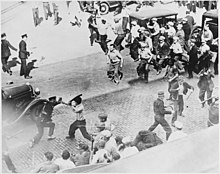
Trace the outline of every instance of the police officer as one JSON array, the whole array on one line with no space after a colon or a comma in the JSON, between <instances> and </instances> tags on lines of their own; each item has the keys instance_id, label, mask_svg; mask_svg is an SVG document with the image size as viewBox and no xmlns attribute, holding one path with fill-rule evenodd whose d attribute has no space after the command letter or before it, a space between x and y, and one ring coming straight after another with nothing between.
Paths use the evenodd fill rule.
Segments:
<instances>
[{"instance_id":1,"label":"police officer","mask_svg":"<svg viewBox=\"0 0 220 174\"><path fill-rule=\"evenodd\" d=\"M82 97L81 99L82 94L81 94L77 96L76 97L69 101L69 106L70 104L71 108L76 115L76 120L70 125L69 130L69 135L65 138L70 139L74 139L75 137L75 131L79 128L84 138L89 139L87 140L92 141L92 136L90 135L89 134L86 129L86 121L84 115L83 116L84 107L82 103Z\"/></svg>"},{"instance_id":2,"label":"police officer","mask_svg":"<svg viewBox=\"0 0 220 174\"><path fill-rule=\"evenodd\" d=\"M61 103L62 99L61 97L57 102L56 100L56 96L52 96L54 97L50 97L48 102L44 105L41 113L39 117L35 118L34 119L36 123L38 130L38 132L36 136L32 139L30 143L30 147L31 147L35 146L33 145L39 142L43 135L44 131L44 127L49 127L49 131L48 140L52 140L55 139L55 136L53 136L55 125L55 124L52 120L52 116L53 110L55 106Z\"/></svg>"},{"instance_id":3,"label":"police officer","mask_svg":"<svg viewBox=\"0 0 220 174\"><path fill-rule=\"evenodd\" d=\"M155 99L153 106L154 106L155 120L152 126L147 130L152 131L160 124L162 126L166 133L166 139L167 141L169 137L172 132L172 131L168 123L165 119L165 117L164 119L165 114L172 114L173 112L174 111L170 112L172 111L167 111L165 110L164 101L163 102L164 98L164 93L163 91L159 91L158 93L158 97L156 101Z\"/></svg>"}]
</instances>

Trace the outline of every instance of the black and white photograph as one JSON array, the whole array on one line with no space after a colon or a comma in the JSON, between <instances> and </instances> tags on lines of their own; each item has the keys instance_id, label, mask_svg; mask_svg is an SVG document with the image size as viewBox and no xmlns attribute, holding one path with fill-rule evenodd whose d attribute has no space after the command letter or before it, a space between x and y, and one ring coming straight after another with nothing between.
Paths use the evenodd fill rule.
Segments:
<instances>
[{"instance_id":1,"label":"black and white photograph","mask_svg":"<svg viewBox=\"0 0 220 174\"><path fill-rule=\"evenodd\" d=\"M1 140L2 162L1 173L219 173L219 78L218 73L219 61L218 19L220 2L216 0L172 0L104 1L28 0L24 1L10 0L1 1L1 81Z\"/></svg>"}]
</instances>

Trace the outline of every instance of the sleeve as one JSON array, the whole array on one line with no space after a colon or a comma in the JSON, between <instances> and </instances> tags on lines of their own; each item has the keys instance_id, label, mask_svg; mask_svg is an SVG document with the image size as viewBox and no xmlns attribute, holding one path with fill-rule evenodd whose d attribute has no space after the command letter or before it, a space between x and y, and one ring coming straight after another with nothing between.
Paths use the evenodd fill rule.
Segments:
<instances>
[{"instance_id":1,"label":"sleeve","mask_svg":"<svg viewBox=\"0 0 220 174\"><path fill-rule=\"evenodd\" d=\"M18 51L25 53L25 54L29 54L29 52L25 50L25 43L23 42L21 42L19 46L20 48L20 50Z\"/></svg>"},{"instance_id":2,"label":"sleeve","mask_svg":"<svg viewBox=\"0 0 220 174\"><path fill-rule=\"evenodd\" d=\"M171 112L170 111L166 111L164 108L164 104L161 102L160 104L159 102L158 109L161 115L167 114L171 114Z\"/></svg>"},{"instance_id":3,"label":"sleeve","mask_svg":"<svg viewBox=\"0 0 220 174\"><path fill-rule=\"evenodd\" d=\"M8 46L13 50L16 51L18 50L9 43L11 42L8 42Z\"/></svg>"}]
</instances>

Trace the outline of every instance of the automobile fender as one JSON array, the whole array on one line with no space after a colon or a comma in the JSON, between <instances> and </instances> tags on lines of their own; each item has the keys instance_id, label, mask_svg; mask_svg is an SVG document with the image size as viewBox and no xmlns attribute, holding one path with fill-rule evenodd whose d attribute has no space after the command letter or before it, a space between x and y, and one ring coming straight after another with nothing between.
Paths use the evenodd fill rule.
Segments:
<instances>
[{"instance_id":1,"label":"automobile fender","mask_svg":"<svg viewBox=\"0 0 220 174\"><path fill-rule=\"evenodd\" d=\"M20 115L17 119L8 125L6 126L11 126L18 122L28 111L41 104L46 104L44 103L50 102L46 99L37 98L35 99L28 104L28 105L25 109Z\"/></svg>"}]
</instances>

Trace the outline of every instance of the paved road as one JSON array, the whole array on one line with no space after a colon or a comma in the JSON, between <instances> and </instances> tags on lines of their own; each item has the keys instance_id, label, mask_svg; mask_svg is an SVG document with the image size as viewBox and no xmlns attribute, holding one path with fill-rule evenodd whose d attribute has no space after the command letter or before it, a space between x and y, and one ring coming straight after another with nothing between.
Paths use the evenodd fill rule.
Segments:
<instances>
[{"instance_id":1,"label":"paved road","mask_svg":"<svg viewBox=\"0 0 220 174\"><path fill-rule=\"evenodd\" d=\"M145 84L138 80L135 70L138 63L134 63L128 55L128 50L122 51L125 58L124 71L124 79L119 85L115 85L106 78L106 57L100 50L99 46L90 47L88 44L88 30L85 23L81 30L69 26L67 18L64 18L60 24L66 24L53 27L51 18L48 22L44 21L41 26L36 28L29 25L33 24L31 10L31 5L27 4L23 7L29 11L19 13L15 12L10 13L20 14L18 18L12 18L12 22L8 22L1 27L7 32L12 44L19 41L20 33L24 32L24 27L26 27L28 33L30 33L29 42L29 46L32 47L35 53L32 57L38 59L36 66L39 66L31 72L33 79L25 80L18 75L19 63L11 70L15 71L11 77L6 74L2 74L2 85L4 86L7 80L12 80L15 85L22 84L28 82L34 86L41 88L41 97L46 98L52 95L62 96L65 102L80 93L83 93L84 102L86 110L85 111L89 133L93 130L91 127L99 112L104 110L108 113L110 118L116 126L114 134L123 136L130 135L134 137L139 130L148 128L153 123L153 112L152 104L159 89L167 89L167 82L161 80L162 75L156 76L155 71L150 74L150 84ZM63 149L67 149L74 153L76 152L76 143L80 141L85 141L79 132L77 132L77 140L72 142L64 139L68 131L68 127L74 119L70 109L64 106L60 106L55 109L54 118L56 125L55 135L58 136L56 140L49 142L46 141L46 137L43 138L39 145L32 149L28 148L27 143L33 136L36 131L36 127L30 120L24 119L12 129L7 132L10 135L21 130L23 131L15 137L10 139L8 143L11 150L10 154L19 172L28 172L36 165L43 161L43 153L49 150L53 152L57 158L60 155ZM189 106L185 111L186 118L179 118L184 124L184 129L188 134L206 128L207 112L207 108L201 109L198 100L198 90L196 90L187 102ZM160 126L154 131L164 140L165 134ZM195 86L198 79L189 80L189 83ZM76 44L76 36L84 38ZM47 61L40 62L41 56L45 57ZM61 40L69 43L64 45L60 43ZM19 26L15 33L13 26ZM218 84L218 77L213 80ZM167 118L170 123L171 116ZM19 23L24 24L22 28ZM59 51L62 47L63 52ZM61 33L59 31L66 31ZM3 166L5 170L4 162Z\"/></svg>"}]
</instances>

